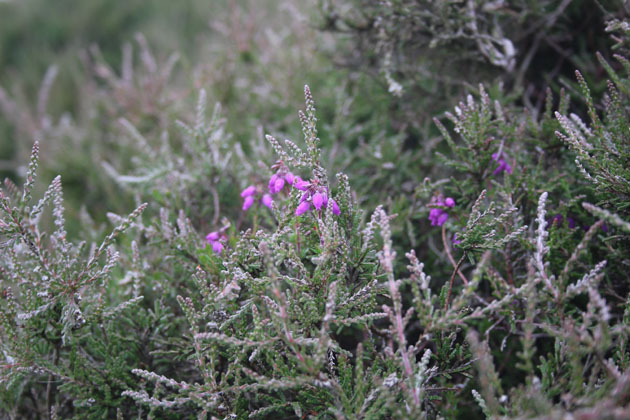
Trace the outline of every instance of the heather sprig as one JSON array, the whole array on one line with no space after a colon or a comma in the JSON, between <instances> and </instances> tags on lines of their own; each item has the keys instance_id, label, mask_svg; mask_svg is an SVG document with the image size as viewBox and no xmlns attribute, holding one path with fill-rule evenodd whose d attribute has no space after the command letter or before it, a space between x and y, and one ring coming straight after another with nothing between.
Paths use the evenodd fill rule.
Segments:
<instances>
[{"instance_id":1,"label":"heather sprig","mask_svg":"<svg viewBox=\"0 0 630 420\"><path fill-rule=\"evenodd\" d=\"M291 167L296 168L306 168L311 171L314 178L320 183L326 186L328 182L326 172L320 162L320 152L319 145L320 141L316 127L317 119L315 113L315 104L309 88L307 84L304 89L306 108L306 112L299 111L299 118L302 128L306 148L306 152L302 151L295 143L290 140L285 140L286 151L273 136L267 135L266 137L282 161Z\"/></svg>"},{"instance_id":2,"label":"heather sprig","mask_svg":"<svg viewBox=\"0 0 630 420\"><path fill-rule=\"evenodd\" d=\"M471 208L466 225L461 231L457 232L457 237L452 241L460 248L469 251L491 249L499 249L509 242L517 240L527 229L527 225L518 226L521 223L518 216L516 207L509 208L497 216L494 202L486 203L486 191L483 190ZM483 209L484 205L488 207Z\"/></svg>"},{"instance_id":3,"label":"heather sprig","mask_svg":"<svg viewBox=\"0 0 630 420\"><path fill-rule=\"evenodd\" d=\"M564 142L576 153L575 164L585 179L592 183L594 191L603 199L611 203L620 211L626 212L627 201L630 196L629 182L630 176L626 162L630 153L625 135L625 129L627 128L625 107L628 99L627 91L624 83L611 67L600 56L600 60L607 70L612 81L608 81L608 89L604 104L604 119L600 118L595 106L590 89L581 73L576 70L576 76L584 99L586 103L590 120L590 126L586 125L579 116L573 114L569 116L556 112L556 117L562 127L562 131L556 131L556 136ZM617 61L624 62L625 58L616 55Z\"/></svg>"}]
</instances>

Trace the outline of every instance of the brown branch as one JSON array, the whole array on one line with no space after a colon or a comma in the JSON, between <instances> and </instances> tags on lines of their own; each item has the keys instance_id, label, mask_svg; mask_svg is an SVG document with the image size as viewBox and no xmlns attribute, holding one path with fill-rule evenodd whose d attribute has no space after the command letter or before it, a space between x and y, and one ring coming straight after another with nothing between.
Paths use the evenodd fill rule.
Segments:
<instances>
[{"instance_id":1,"label":"brown branch","mask_svg":"<svg viewBox=\"0 0 630 420\"><path fill-rule=\"evenodd\" d=\"M465 285L469 283L467 279L464 274L459 271L459 264L456 263L450 250L446 237L446 229L444 225L442 227L442 239L445 251L448 257L448 258L452 265L456 270L456 272L460 277Z\"/></svg>"},{"instance_id":2,"label":"brown branch","mask_svg":"<svg viewBox=\"0 0 630 420\"><path fill-rule=\"evenodd\" d=\"M448 308L451 295L452 291L452 287L454 282L454 279L461 265L465 259L466 258L466 254L464 251L464 253L458 262L451 276L450 281L449 287L444 309L446 311Z\"/></svg>"}]
</instances>

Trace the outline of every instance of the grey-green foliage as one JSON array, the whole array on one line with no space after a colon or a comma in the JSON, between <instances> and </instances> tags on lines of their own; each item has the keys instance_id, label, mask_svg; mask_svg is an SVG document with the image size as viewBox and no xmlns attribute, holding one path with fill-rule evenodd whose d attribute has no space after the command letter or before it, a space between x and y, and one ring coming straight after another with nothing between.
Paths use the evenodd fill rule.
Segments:
<instances>
[{"instance_id":1,"label":"grey-green foliage","mask_svg":"<svg viewBox=\"0 0 630 420\"><path fill-rule=\"evenodd\" d=\"M38 203L30 195L35 182L39 156L39 145L35 142L24 187L21 192L9 180L5 185L6 189L0 192L2 255L0 270L2 282L1 316L3 331L1 347L4 361L2 373L3 392L2 407L14 416L46 415L58 404L68 404L67 398L57 396L64 390L74 389L74 405L88 407L94 404L94 397L103 392L107 406L118 398L111 395L112 389L122 386L131 379L124 367L134 358L134 345L128 349L129 338L120 336L115 327L111 337L113 326L144 298L140 294L127 300L118 295L111 296L112 276L120 256L114 245L117 238L134 224L146 207L144 203L122 220L100 243L71 242L66 233L61 178L56 176ZM10 397L19 398L24 391L42 381L48 385L34 394L30 410L22 411ZM51 208L55 228L49 232L40 229L41 217L46 208ZM108 413L102 403L95 412Z\"/></svg>"},{"instance_id":2,"label":"grey-green foliage","mask_svg":"<svg viewBox=\"0 0 630 420\"><path fill-rule=\"evenodd\" d=\"M448 418L627 418L630 378L628 273L627 148L626 88L630 76L602 61L612 80L602 108L588 89L590 76L577 80L582 92L570 104L568 93L548 91L540 109L492 82L475 88L446 115L431 109L436 124L418 132L420 145L406 140L405 128L389 137L388 116L368 114L381 107L359 104L361 115L354 115L346 92L338 94L339 116L317 110L309 87L305 88L305 108L285 131L302 134L304 139L281 140L282 130L266 137L269 143L240 146L229 129L246 117L208 111L206 92L222 90L214 86L179 100L180 85L169 80L175 58L158 63L140 37L143 71L131 66L129 46L121 72L115 71L93 50L92 65L104 88L88 98L105 122L81 120L39 134L72 133L80 145L82 132L101 133L117 126L114 154L93 149L91 176L110 177L138 202L147 201L128 217L107 214L115 229L108 235L86 216L82 225L66 211L59 176L40 194L35 177L39 159L37 142L21 189L8 180L0 195L0 416L11 418L317 418L321 419ZM418 21L431 27L437 48L475 46L474 53L495 66L509 44L493 29L515 18L508 13L522 3L434 3L424 15L414 2L373 2L360 13L389 13L385 36L404 41ZM258 197L267 190L269 176L289 170L309 183L300 189L285 182L268 209L260 200L242 212L239 191L252 185ZM528 9L534 18L567 5L545 1ZM449 215L436 227L425 219L433 209ZM626 24L619 20L609 26L619 32L621 51ZM471 6L475 12L478 35L464 16ZM329 204L316 208L314 192L325 194ZM388 74L406 86L405 73ZM295 210L306 201L310 210L298 215ZM462 38L447 39L460 25ZM331 135L358 141L347 144ZM16 104L16 115L29 115ZM77 235L67 232L71 220ZM337 120L360 121L357 126Z\"/></svg>"},{"instance_id":3,"label":"grey-green foliage","mask_svg":"<svg viewBox=\"0 0 630 420\"><path fill-rule=\"evenodd\" d=\"M630 145L627 139L628 103L629 92L627 78L630 73L630 64L624 56L619 55L615 57L623 67L625 74L623 78L599 55L603 67L607 70L610 78L604 103L603 118L600 117L587 84L582 75L576 71L577 78L588 109L590 124L585 124L577 114L565 115L555 113L563 130L555 134L572 148L576 155L575 162L584 178L593 184L600 197L604 202L627 215L630 198L630 171L628 167L630 160Z\"/></svg>"}]
</instances>

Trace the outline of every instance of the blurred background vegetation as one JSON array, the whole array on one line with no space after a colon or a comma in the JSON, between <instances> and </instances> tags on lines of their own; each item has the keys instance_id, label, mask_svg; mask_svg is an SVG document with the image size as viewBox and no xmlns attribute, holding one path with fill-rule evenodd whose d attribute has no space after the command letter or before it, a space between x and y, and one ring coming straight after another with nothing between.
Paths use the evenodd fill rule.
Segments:
<instances>
[{"instance_id":1,"label":"blurred background vegetation","mask_svg":"<svg viewBox=\"0 0 630 420\"><path fill-rule=\"evenodd\" d=\"M0 86L16 99L30 104L34 103L47 69L54 65L59 69L57 79L52 87L47 109L49 115L58 118L64 113L77 114L81 87L87 77L80 57L91 45L98 45L105 59L115 67L119 67L121 62L121 46L139 32L146 34L154 45L161 50L179 50L191 58L199 47L200 37L209 34L208 19L212 12L199 1L184 1L175 3L167 1L144 2L140 1L117 2L115 8L108 0L98 0L91 2L80 2L65 0L53 3L42 0L0 2ZM18 142L29 142L29 139L16 137L17 126L5 113L0 118L0 157L3 161L3 175L14 176L17 164Z\"/></svg>"},{"instance_id":2,"label":"blurred background vegetation","mask_svg":"<svg viewBox=\"0 0 630 420\"><path fill-rule=\"evenodd\" d=\"M42 142L44 181L59 173L63 176L68 208L72 213L84 204L97 220L103 220L106 211L128 210L130 199L101 173L100 164L110 155L121 156L121 143L112 138L120 134L117 118L126 118L139 125L147 136L160 132L179 115L193 109L198 89L207 89L210 103L221 103L230 134L246 149L253 138L259 141L262 126L265 132L295 130L295 111L299 106L303 85L308 82L332 103L320 106L321 111L331 115L335 98L331 92L338 87L340 78L331 73L332 63L322 61L322 38L309 18L313 13L312 5L273 0L251 1L222 0L209 2L197 0L144 2L134 0L114 3L104 0L81 2L66 0L52 3L42 0L0 2L0 165L0 176L20 180L28 152L35 138ZM134 81L136 90L129 90L129 96L147 94L141 104L131 104L132 98L122 98L103 71L106 67L122 80L125 48L134 49L131 65L148 73L155 72L150 62L160 67L175 53L177 60L166 81L149 78ZM157 85L154 98L146 88L152 84ZM157 101L164 105L161 110L149 110ZM71 130L59 129L64 122L73 126Z\"/></svg>"},{"instance_id":3,"label":"blurred background vegetation","mask_svg":"<svg viewBox=\"0 0 630 420\"><path fill-rule=\"evenodd\" d=\"M83 76L80 55L92 45L98 45L105 59L115 67L121 66L121 46L132 39L136 33L143 33L159 51L179 50L185 57L194 58L203 40L209 39L209 17L219 8L216 4L208 8L207 2L188 0L175 3L167 1L146 2L133 0L115 3L115 7L107 0L84 2L63 0L53 3L42 0L0 2L0 84L11 92L19 91L29 100L36 98L44 74L51 65L57 65L60 69L48 110L53 115L58 116L65 112L77 113L79 87ZM6 117L2 117L3 138L2 157L6 159L12 157L13 149L7 132L12 128Z\"/></svg>"}]
</instances>

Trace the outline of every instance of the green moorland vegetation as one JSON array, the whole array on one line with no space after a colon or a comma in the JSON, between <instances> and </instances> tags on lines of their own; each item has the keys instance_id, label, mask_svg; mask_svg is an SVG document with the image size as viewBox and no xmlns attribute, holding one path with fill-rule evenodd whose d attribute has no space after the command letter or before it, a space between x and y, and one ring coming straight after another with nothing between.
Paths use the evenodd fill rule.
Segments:
<instances>
[{"instance_id":1,"label":"green moorland vegetation","mask_svg":"<svg viewBox=\"0 0 630 420\"><path fill-rule=\"evenodd\" d=\"M0 190L0 419L629 419L630 411L630 6L621 1L573 0L341 0L91 1L0 0L0 175L5 179Z\"/></svg>"}]
</instances>

